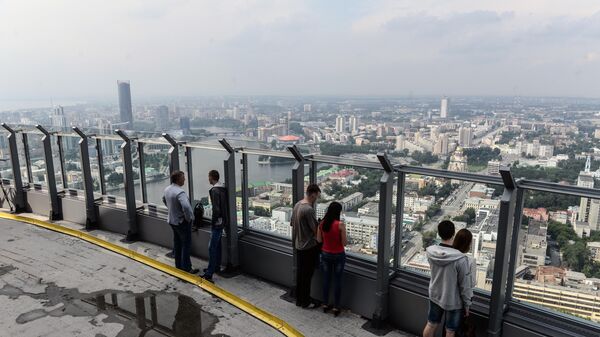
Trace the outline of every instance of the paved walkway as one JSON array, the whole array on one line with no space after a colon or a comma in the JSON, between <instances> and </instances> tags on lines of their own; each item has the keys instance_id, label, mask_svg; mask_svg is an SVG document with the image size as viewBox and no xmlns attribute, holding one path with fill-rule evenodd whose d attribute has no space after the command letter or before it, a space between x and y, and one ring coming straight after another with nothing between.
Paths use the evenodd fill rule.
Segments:
<instances>
[{"instance_id":1,"label":"paved walkway","mask_svg":"<svg viewBox=\"0 0 600 337\"><path fill-rule=\"evenodd\" d=\"M129 302L129 308L135 319L135 303L145 303L148 321L152 321L150 297L155 296L159 317L167 317L165 327L172 328L177 321L177 312L188 312L181 309L182 302L190 304L189 298L200 307L205 319L202 328L205 334L237 336L260 336L279 335L275 330L224 302L209 295L198 288L121 256L80 240L22 223L0 219L0 331L10 332L9 335L30 336L47 335L62 336L69 335L92 336L127 336L139 324L139 320L118 321L119 314L103 313L87 308L92 314L71 313L61 309L82 306L79 302L67 305L58 299L64 296L98 304L95 294L103 296L109 305L114 293L121 297L130 297L118 302ZM307 336L375 336L361 328L366 320L346 311L338 318L324 314L318 310L303 310L279 298L286 290L243 274L227 280L214 275L216 283L227 290L288 322ZM174 262L164 256L169 251L162 247L147 243L139 242L127 245L121 242L122 235L96 230L90 233L103 239L129 248L166 263ZM193 258L193 265L201 269L206 266L206 261ZM387 336L394 337L411 335L392 330ZM60 225L81 229L79 225L60 221ZM144 300L136 299L134 294L143 294Z\"/></svg>"}]
</instances>

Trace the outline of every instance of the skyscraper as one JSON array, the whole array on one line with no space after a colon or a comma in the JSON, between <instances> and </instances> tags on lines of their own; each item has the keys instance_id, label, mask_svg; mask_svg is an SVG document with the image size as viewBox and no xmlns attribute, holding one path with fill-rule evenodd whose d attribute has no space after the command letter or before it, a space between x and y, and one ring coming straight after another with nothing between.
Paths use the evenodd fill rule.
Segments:
<instances>
[{"instance_id":1,"label":"skyscraper","mask_svg":"<svg viewBox=\"0 0 600 337\"><path fill-rule=\"evenodd\" d=\"M349 130L352 134L356 134L358 131L358 121L357 117L353 115L349 119Z\"/></svg>"},{"instance_id":2,"label":"skyscraper","mask_svg":"<svg viewBox=\"0 0 600 337\"><path fill-rule=\"evenodd\" d=\"M445 97L443 97L441 101L440 112L440 117L443 118L448 118L449 106L449 98Z\"/></svg>"},{"instance_id":3,"label":"skyscraper","mask_svg":"<svg viewBox=\"0 0 600 337\"><path fill-rule=\"evenodd\" d=\"M65 131L61 129L67 128L67 124L66 117L64 113L64 108L59 105L54 107L53 113L51 116L51 124L53 127L60 128L62 132L63 131Z\"/></svg>"},{"instance_id":4,"label":"skyscraper","mask_svg":"<svg viewBox=\"0 0 600 337\"><path fill-rule=\"evenodd\" d=\"M336 119L335 131L339 133L344 132L345 128L344 121L344 117L340 115L338 115Z\"/></svg>"},{"instance_id":5,"label":"skyscraper","mask_svg":"<svg viewBox=\"0 0 600 337\"><path fill-rule=\"evenodd\" d=\"M458 142L459 140L459 145L463 147L471 147L472 145L473 134L472 130L470 126L461 126L459 130L459 137Z\"/></svg>"},{"instance_id":6,"label":"skyscraper","mask_svg":"<svg viewBox=\"0 0 600 337\"><path fill-rule=\"evenodd\" d=\"M156 128L158 130L164 130L168 129L169 125L169 110L167 106L163 105L157 107L155 118Z\"/></svg>"},{"instance_id":7,"label":"skyscraper","mask_svg":"<svg viewBox=\"0 0 600 337\"><path fill-rule=\"evenodd\" d=\"M130 81L124 81L120 80L116 82L118 85L119 105L120 117L120 121L124 123L128 123L127 125L128 129L133 127L133 123L132 106L131 100Z\"/></svg>"},{"instance_id":8,"label":"skyscraper","mask_svg":"<svg viewBox=\"0 0 600 337\"><path fill-rule=\"evenodd\" d=\"M114 135L114 130L113 126L110 121L102 119L98 121L98 135ZM115 143L113 140L105 139L101 141L102 145L103 156L113 155L115 151Z\"/></svg>"}]
</instances>

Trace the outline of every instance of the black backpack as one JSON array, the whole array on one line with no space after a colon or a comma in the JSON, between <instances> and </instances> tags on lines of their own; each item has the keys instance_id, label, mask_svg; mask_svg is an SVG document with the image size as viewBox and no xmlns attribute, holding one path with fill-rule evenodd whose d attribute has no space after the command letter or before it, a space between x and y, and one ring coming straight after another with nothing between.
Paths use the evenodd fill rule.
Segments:
<instances>
[{"instance_id":1,"label":"black backpack","mask_svg":"<svg viewBox=\"0 0 600 337\"><path fill-rule=\"evenodd\" d=\"M194 223L195 227L201 227L204 215L204 205L203 207L202 203L199 202L195 205L194 210Z\"/></svg>"}]
</instances>

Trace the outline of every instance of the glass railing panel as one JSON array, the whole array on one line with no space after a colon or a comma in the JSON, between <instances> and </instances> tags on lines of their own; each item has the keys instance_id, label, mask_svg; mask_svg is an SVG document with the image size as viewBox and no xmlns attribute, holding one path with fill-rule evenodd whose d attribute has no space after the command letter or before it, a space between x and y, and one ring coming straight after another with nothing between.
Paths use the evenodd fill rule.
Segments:
<instances>
[{"instance_id":1,"label":"glass railing panel","mask_svg":"<svg viewBox=\"0 0 600 337\"><path fill-rule=\"evenodd\" d=\"M346 248L347 254L376 260L378 246L377 246L379 222L379 182L384 170L370 169L350 166L334 165L319 163L317 167L317 183L323 192L316 205L317 218L321 219L325 216L329 204L333 201L339 202L342 206L341 220L346 225L348 241ZM392 218L392 236L395 228L395 224Z\"/></svg>"},{"instance_id":2,"label":"glass railing panel","mask_svg":"<svg viewBox=\"0 0 600 337\"><path fill-rule=\"evenodd\" d=\"M204 217L209 219L212 215L212 209L210 201L209 192L211 186L208 180L208 175L209 171L214 170L218 171L220 176L220 182L225 183L224 160L228 158L228 153L224 150L218 150L198 148L191 148L193 177L194 203L199 202L203 204L205 209ZM187 168L184 154L184 150L181 155L181 166L188 176ZM213 145L219 144L215 140ZM241 219L241 214L238 214L238 218ZM239 171L239 163L237 163L237 168ZM241 211L241 207L236 209ZM186 188L188 186L186 182Z\"/></svg>"},{"instance_id":3,"label":"glass railing panel","mask_svg":"<svg viewBox=\"0 0 600 337\"><path fill-rule=\"evenodd\" d=\"M249 208L249 227L255 230L267 232L288 238L291 238L291 232L290 221L293 204L292 197L292 168L295 162L294 159L281 157L252 155L248 154L248 184L249 198L248 202Z\"/></svg>"},{"instance_id":4,"label":"glass railing panel","mask_svg":"<svg viewBox=\"0 0 600 337\"><path fill-rule=\"evenodd\" d=\"M43 145L41 140L43 136L42 134L34 133L27 133L28 138L29 154L31 163L32 179L33 184L39 184L45 187L47 186L46 167Z\"/></svg>"},{"instance_id":5,"label":"glass railing panel","mask_svg":"<svg viewBox=\"0 0 600 337\"><path fill-rule=\"evenodd\" d=\"M69 188L74 189L83 190L83 177L81 165L81 157L80 153L79 144L80 137L76 136L61 136L62 145L64 153L64 157L66 177L67 183Z\"/></svg>"},{"instance_id":6,"label":"glass railing panel","mask_svg":"<svg viewBox=\"0 0 600 337\"><path fill-rule=\"evenodd\" d=\"M121 151L120 147L123 142L120 140L112 140L108 139L102 141L102 157L107 195L110 195L120 197L124 197L125 195L123 175L123 165L121 157Z\"/></svg>"},{"instance_id":7,"label":"glass railing panel","mask_svg":"<svg viewBox=\"0 0 600 337\"><path fill-rule=\"evenodd\" d=\"M524 194L524 205L517 244L517 251L515 263L515 273L512 277L513 283L513 300L584 319L599 324L600 318L600 199L595 199L547 192L526 190ZM595 177L592 173L582 172L578 178L578 185L584 187L594 187Z\"/></svg>"},{"instance_id":8,"label":"glass railing panel","mask_svg":"<svg viewBox=\"0 0 600 337\"><path fill-rule=\"evenodd\" d=\"M403 234L400 252L401 256L400 264L402 268L415 272L430 275L430 265L426 252L427 247L438 244L442 241L437 232L437 225L444 220L450 220L454 223L456 232L464 228L470 231L473 237L470 248L466 255L476 261L476 289L490 292L493 275L493 264L495 257L498 228L498 222L500 202L499 198L503 191L503 187L453 179L437 178L423 175L407 174L405 179L404 196L404 204L402 216Z\"/></svg>"},{"instance_id":9,"label":"glass railing panel","mask_svg":"<svg viewBox=\"0 0 600 337\"><path fill-rule=\"evenodd\" d=\"M170 174L169 169L169 159L168 152L171 146L164 144L146 144L143 145L144 159L144 168L146 180L146 186L148 201L150 203L162 206L163 205L162 198L164 190L169 184L169 178ZM141 194L135 198L141 200Z\"/></svg>"},{"instance_id":10,"label":"glass railing panel","mask_svg":"<svg viewBox=\"0 0 600 337\"><path fill-rule=\"evenodd\" d=\"M56 186L58 191L64 189L62 177L62 171L61 167L59 151L58 146L58 137L55 135L51 135L51 144L53 163L55 175Z\"/></svg>"}]
</instances>

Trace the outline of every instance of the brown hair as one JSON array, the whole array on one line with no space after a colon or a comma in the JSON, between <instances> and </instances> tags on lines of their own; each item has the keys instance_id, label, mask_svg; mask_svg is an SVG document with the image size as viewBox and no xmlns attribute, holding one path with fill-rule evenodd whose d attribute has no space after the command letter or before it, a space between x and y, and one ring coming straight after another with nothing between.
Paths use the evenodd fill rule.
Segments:
<instances>
[{"instance_id":1,"label":"brown hair","mask_svg":"<svg viewBox=\"0 0 600 337\"><path fill-rule=\"evenodd\" d=\"M318 185L314 184L310 184L307 188L306 190L306 194L309 195L311 195L321 193L321 190Z\"/></svg>"},{"instance_id":2,"label":"brown hair","mask_svg":"<svg viewBox=\"0 0 600 337\"><path fill-rule=\"evenodd\" d=\"M453 244L453 248L454 248L462 252L462 253L466 253L470 250L472 242L472 233L468 230L464 228L457 232L454 238Z\"/></svg>"},{"instance_id":3,"label":"brown hair","mask_svg":"<svg viewBox=\"0 0 600 337\"><path fill-rule=\"evenodd\" d=\"M170 179L171 183L176 183L178 182L180 178L184 176L184 172L182 171L176 170L171 174Z\"/></svg>"}]
</instances>

